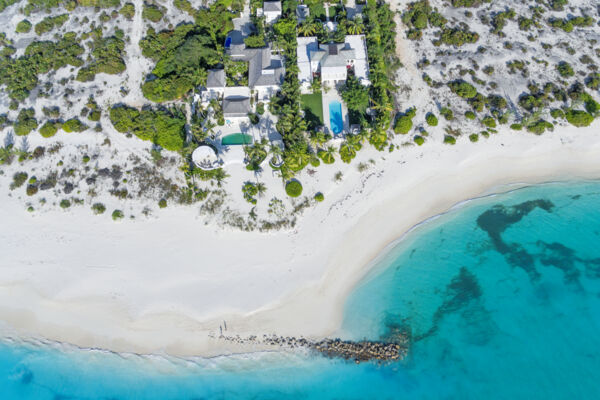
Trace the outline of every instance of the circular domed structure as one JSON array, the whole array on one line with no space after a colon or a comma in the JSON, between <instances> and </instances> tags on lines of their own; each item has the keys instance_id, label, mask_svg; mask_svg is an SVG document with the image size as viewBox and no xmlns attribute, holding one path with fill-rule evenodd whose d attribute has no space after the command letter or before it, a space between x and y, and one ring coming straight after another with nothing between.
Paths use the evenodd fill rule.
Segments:
<instances>
[{"instance_id":1,"label":"circular domed structure","mask_svg":"<svg viewBox=\"0 0 600 400\"><path fill-rule=\"evenodd\" d=\"M206 145L201 145L194 150L192 154L192 160L196 166L204 170L212 170L220 167L221 164L213 147Z\"/></svg>"}]
</instances>

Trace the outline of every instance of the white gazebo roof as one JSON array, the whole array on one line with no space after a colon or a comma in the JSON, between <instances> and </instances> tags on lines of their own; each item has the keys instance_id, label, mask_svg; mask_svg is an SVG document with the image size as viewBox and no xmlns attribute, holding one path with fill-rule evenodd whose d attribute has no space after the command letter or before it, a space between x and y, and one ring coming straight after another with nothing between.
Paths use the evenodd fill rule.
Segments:
<instances>
[{"instance_id":1,"label":"white gazebo roof","mask_svg":"<svg viewBox=\"0 0 600 400\"><path fill-rule=\"evenodd\" d=\"M192 154L192 160L196 166L204 170L210 170L215 169L220 167L220 162L215 151L211 146L205 145L201 145L194 150Z\"/></svg>"}]
</instances>

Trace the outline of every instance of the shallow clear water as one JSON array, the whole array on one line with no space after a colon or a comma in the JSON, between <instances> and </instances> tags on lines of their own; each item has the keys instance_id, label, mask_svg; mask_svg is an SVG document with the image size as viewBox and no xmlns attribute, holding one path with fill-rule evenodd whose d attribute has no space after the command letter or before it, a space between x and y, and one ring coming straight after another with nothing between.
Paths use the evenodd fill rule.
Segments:
<instances>
[{"instance_id":1,"label":"shallow clear water","mask_svg":"<svg viewBox=\"0 0 600 400\"><path fill-rule=\"evenodd\" d=\"M341 336L376 339L407 331L413 339L409 357L402 362L386 365L346 363L312 356L269 353L211 359L184 360L118 355L109 353L10 343L0 345L0 391L2 399L231 399L329 398L350 399L379 398L543 399L600 398L600 193L600 183L548 184L471 202L415 230L384 256L348 299Z\"/></svg>"}]
</instances>

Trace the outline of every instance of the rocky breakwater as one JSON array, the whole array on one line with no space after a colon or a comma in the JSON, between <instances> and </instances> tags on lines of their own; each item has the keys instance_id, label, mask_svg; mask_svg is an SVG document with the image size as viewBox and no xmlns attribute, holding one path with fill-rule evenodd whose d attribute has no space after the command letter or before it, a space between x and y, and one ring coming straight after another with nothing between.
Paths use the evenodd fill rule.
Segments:
<instances>
[{"instance_id":1,"label":"rocky breakwater","mask_svg":"<svg viewBox=\"0 0 600 400\"><path fill-rule=\"evenodd\" d=\"M401 343L366 341L343 341L339 339L326 339L315 343L311 343L309 347L329 357L336 357L343 358L347 360L353 360L357 363L368 361L395 361L403 359L407 353L407 345L406 340Z\"/></svg>"},{"instance_id":2,"label":"rocky breakwater","mask_svg":"<svg viewBox=\"0 0 600 400\"><path fill-rule=\"evenodd\" d=\"M346 341L339 339L324 339L316 341L303 338L289 337L274 335L264 335L260 338L256 336L251 336L244 339L238 335L232 336L219 335L219 339L235 342L239 344L275 346L281 348L285 348L292 349L303 348L315 351L325 356L333 358L342 358L346 360L352 360L357 363L370 361L383 362L390 362L400 360L406 356L408 349L408 336L403 334L396 334L391 341Z\"/></svg>"}]
</instances>

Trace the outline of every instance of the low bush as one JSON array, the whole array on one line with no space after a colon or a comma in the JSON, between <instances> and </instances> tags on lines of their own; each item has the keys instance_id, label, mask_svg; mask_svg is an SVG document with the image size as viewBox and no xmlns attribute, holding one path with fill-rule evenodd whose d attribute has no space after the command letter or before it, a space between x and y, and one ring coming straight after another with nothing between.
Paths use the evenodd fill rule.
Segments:
<instances>
[{"instance_id":1,"label":"low bush","mask_svg":"<svg viewBox=\"0 0 600 400\"><path fill-rule=\"evenodd\" d=\"M427 113L426 116L426 121L429 126L437 126L438 124L438 118L432 113Z\"/></svg>"},{"instance_id":2,"label":"low bush","mask_svg":"<svg viewBox=\"0 0 600 400\"><path fill-rule=\"evenodd\" d=\"M577 127L587 127L593 122L594 118L592 115L585 111L579 110L573 110L571 109L566 112L565 116L568 122L573 125Z\"/></svg>"},{"instance_id":3,"label":"low bush","mask_svg":"<svg viewBox=\"0 0 600 400\"><path fill-rule=\"evenodd\" d=\"M445 135L444 139L444 143L454 145L456 142L456 138L453 136L449 135Z\"/></svg>"},{"instance_id":4,"label":"low bush","mask_svg":"<svg viewBox=\"0 0 600 400\"><path fill-rule=\"evenodd\" d=\"M32 25L29 21L25 19L19 22L16 27L16 32L19 33L26 33L30 32Z\"/></svg>"},{"instance_id":5,"label":"low bush","mask_svg":"<svg viewBox=\"0 0 600 400\"><path fill-rule=\"evenodd\" d=\"M167 206L167 200L165 199L161 199L158 203L159 208L166 208Z\"/></svg>"},{"instance_id":6,"label":"low bush","mask_svg":"<svg viewBox=\"0 0 600 400\"><path fill-rule=\"evenodd\" d=\"M64 209L69 208L71 206L71 202L69 200L65 199L64 199L60 201L60 207Z\"/></svg>"},{"instance_id":7,"label":"low bush","mask_svg":"<svg viewBox=\"0 0 600 400\"><path fill-rule=\"evenodd\" d=\"M323 193L319 192L317 193L316 193L314 197L315 201L320 202L324 201L324 197Z\"/></svg>"},{"instance_id":8,"label":"low bush","mask_svg":"<svg viewBox=\"0 0 600 400\"><path fill-rule=\"evenodd\" d=\"M454 93L463 98L468 99L474 98L477 94L477 91L474 86L467 82L463 80L456 80L449 83L448 84L449 87Z\"/></svg>"},{"instance_id":9,"label":"low bush","mask_svg":"<svg viewBox=\"0 0 600 400\"><path fill-rule=\"evenodd\" d=\"M479 135L477 134L473 134L469 135L469 140L472 142L478 142L479 138Z\"/></svg>"},{"instance_id":10,"label":"low bush","mask_svg":"<svg viewBox=\"0 0 600 400\"><path fill-rule=\"evenodd\" d=\"M115 221L119 220L124 218L124 213L120 210L114 210L112 214L112 219Z\"/></svg>"},{"instance_id":11,"label":"low bush","mask_svg":"<svg viewBox=\"0 0 600 400\"><path fill-rule=\"evenodd\" d=\"M498 125L496 125L496 121L493 117L489 116L487 116L481 121L483 125L489 128L494 128Z\"/></svg>"},{"instance_id":12,"label":"low bush","mask_svg":"<svg viewBox=\"0 0 600 400\"><path fill-rule=\"evenodd\" d=\"M297 197L301 195L303 189L301 183L297 181L290 181L286 184L285 189L287 194L291 197Z\"/></svg>"},{"instance_id":13,"label":"low bush","mask_svg":"<svg viewBox=\"0 0 600 400\"><path fill-rule=\"evenodd\" d=\"M423 145L425 140L424 139L422 136L416 135L413 140L419 146Z\"/></svg>"},{"instance_id":14,"label":"low bush","mask_svg":"<svg viewBox=\"0 0 600 400\"><path fill-rule=\"evenodd\" d=\"M101 203L94 203L91 208L94 213L94 214L98 215L102 214L106 211L106 207Z\"/></svg>"},{"instance_id":15,"label":"low bush","mask_svg":"<svg viewBox=\"0 0 600 400\"><path fill-rule=\"evenodd\" d=\"M26 181L29 175L25 172L18 172L13 175L13 181L10 185L10 189L13 190L22 186Z\"/></svg>"},{"instance_id":16,"label":"low bush","mask_svg":"<svg viewBox=\"0 0 600 400\"><path fill-rule=\"evenodd\" d=\"M88 127L88 126L83 123L77 118L73 118L66 121L62 124L62 128L65 132L69 133L74 132L82 132L89 128Z\"/></svg>"},{"instance_id":17,"label":"low bush","mask_svg":"<svg viewBox=\"0 0 600 400\"><path fill-rule=\"evenodd\" d=\"M57 132L60 127L60 123L51 121L47 121L39 130L40 135L45 138L48 138L54 136Z\"/></svg>"}]
</instances>

